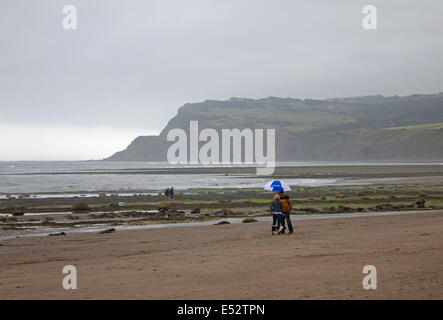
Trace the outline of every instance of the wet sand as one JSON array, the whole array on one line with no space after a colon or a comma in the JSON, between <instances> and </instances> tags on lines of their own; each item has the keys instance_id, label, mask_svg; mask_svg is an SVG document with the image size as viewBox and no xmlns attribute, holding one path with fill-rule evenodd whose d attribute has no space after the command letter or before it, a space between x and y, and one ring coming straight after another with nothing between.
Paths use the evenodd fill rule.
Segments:
<instances>
[{"instance_id":1,"label":"wet sand","mask_svg":"<svg viewBox=\"0 0 443 320\"><path fill-rule=\"evenodd\" d=\"M443 299L443 211L428 213L388 216L296 221L294 235L271 236L269 224L264 222L215 226L178 227L166 230L160 229L121 231L109 234L69 234L65 236L15 239L0 242L0 299L7 299ZM378 290L364 290L362 286L362 267L368 264L375 265L378 275ZM77 267L78 290L66 290L62 288L63 267L69 264Z\"/></svg>"}]
</instances>

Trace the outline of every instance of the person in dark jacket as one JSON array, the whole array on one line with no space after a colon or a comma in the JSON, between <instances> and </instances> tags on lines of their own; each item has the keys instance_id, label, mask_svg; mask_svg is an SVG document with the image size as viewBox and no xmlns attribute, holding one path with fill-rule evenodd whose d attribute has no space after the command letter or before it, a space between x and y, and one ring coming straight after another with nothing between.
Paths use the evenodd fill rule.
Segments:
<instances>
[{"instance_id":1,"label":"person in dark jacket","mask_svg":"<svg viewBox=\"0 0 443 320\"><path fill-rule=\"evenodd\" d=\"M172 186L169 191L169 196L171 201L174 201L174 189Z\"/></svg>"},{"instance_id":2,"label":"person in dark jacket","mask_svg":"<svg viewBox=\"0 0 443 320\"><path fill-rule=\"evenodd\" d=\"M275 195L273 200L270 205L270 210L273 215L272 228L272 235L277 230L279 235L283 230L283 206L281 201L279 195Z\"/></svg>"},{"instance_id":3,"label":"person in dark jacket","mask_svg":"<svg viewBox=\"0 0 443 320\"><path fill-rule=\"evenodd\" d=\"M278 194L282 203L283 209L283 216L282 221L283 229L282 233L285 233L286 226L285 225L285 220L286 220L289 230L289 234L293 234L293 228L292 223L290 217L292 206L292 202L289 196L283 193L285 192L279 190Z\"/></svg>"}]
</instances>

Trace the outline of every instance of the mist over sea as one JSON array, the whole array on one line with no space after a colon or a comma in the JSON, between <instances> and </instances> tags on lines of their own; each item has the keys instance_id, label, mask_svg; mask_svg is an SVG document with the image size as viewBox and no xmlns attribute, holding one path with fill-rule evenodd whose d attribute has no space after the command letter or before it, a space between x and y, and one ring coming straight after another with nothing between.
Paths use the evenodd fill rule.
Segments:
<instances>
[{"instance_id":1,"label":"mist over sea","mask_svg":"<svg viewBox=\"0 0 443 320\"><path fill-rule=\"evenodd\" d=\"M260 188L273 177L262 177L258 178L252 174L192 174L155 174L155 169L162 169L186 167L191 168L199 168L203 166L172 166L165 162L119 162L97 161L21 161L17 162L0 162L0 198L8 194L39 193L61 193L109 191L121 192L139 190L148 190L161 191L168 187L173 186L178 190L183 190L193 188ZM350 162L283 162L276 165L293 167L302 166L329 166L380 165L425 165L430 163ZM354 182L336 177L329 179L287 179L288 184L296 186L317 186L350 184ZM145 174L135 171L145 169L150 169L149 173ZM431 163L436 164L443 165L443 163Z\"/></svg>"}]
</instances>

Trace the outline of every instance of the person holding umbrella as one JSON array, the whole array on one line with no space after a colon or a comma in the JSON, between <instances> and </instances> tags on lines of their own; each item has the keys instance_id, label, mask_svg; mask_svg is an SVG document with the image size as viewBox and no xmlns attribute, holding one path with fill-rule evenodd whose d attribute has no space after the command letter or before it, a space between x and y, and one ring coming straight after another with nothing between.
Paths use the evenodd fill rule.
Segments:
<instances>
[{"instance_id":1,"label":"person holding umbrella","mask_svg":"<svg viewBox=\"0 0 443 320\"><path fill-rule=\"evenodd\" d=\"M264 187L265 190L273 191L279 193L275 196L279 197L282 208L283 213L281 217L281 224L283 228L279 233L285 233L285 219L288 224L289 234L293 234L293 227L290 218L290 212L292 207L292 203L290 197L283 193L286 191L290 191L291 189L289 185L286 182L278 180L272 180L267 183Z\"/></svg>"}]
</instances>

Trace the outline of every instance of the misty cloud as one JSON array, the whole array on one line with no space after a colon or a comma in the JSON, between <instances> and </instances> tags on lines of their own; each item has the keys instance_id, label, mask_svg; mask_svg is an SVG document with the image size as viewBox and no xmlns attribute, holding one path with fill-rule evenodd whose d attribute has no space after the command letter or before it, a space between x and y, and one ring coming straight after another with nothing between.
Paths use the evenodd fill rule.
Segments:
<instances>
[{"instance_id":1,"label":"misty cloud","mask_svg":"<svg viewBox=\"0 0 443 320\"><path fill-rule=\"evenodd\" d=\"M0 126L9 130L47 126L61 129L53 137L60 137L62 126L115 128L137 132L159 132L180 106L186 103L211 99L226 99L233 96L257 98L271 96L318 98L378 94L385 95L440 92L443 81L443 44L441 40L443 3L435 1L370 1L378 9L378 30L366 31L361 27L362 9L366 1L316 1L196 0L189 1L141 0L71 0L67 2L51 0L7 0L0 3ZM65 31L62 26L62 7L68 3L77 7L78 31ZM8 131L11 145L17 132ZM17 140L22 148L26 148L26 140ZM91 152L84 152L80 157L91 158ZM67 153L61 148L59 154Z\"/></svg>"}]
</instances>

